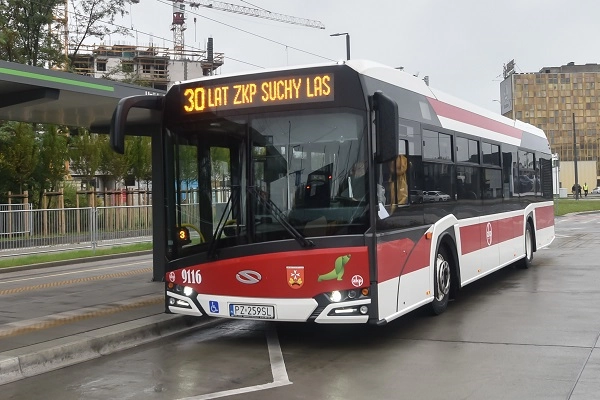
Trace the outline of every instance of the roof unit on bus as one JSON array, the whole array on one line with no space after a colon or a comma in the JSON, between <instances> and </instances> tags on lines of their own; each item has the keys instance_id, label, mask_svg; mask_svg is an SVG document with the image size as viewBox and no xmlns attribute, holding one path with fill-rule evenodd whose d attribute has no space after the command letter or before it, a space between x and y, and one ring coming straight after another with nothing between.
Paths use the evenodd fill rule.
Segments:
<instances>
[{"instance_id":1,"label":"roof unit on bus","mask_svg":"<svg viewBox=\"0 0 600 400\"><path fill-rule=\"evenodd\" d=\"M220 78L234 77L238 76L251 77L254 75L258 75L266 73L282 71L286 71L286 72L303 69L311 68L328 66L339 65L339 63L333 63L329 62L327 63L303 64L299 65L278 67L267 68L261 69L256 69L248 71L239 72L222 74L210 76L205 76L193 78L183 81L179 81L178 84L183 84L189 82L197 82L207 80L213 81Z\"/></svg>"},{"instance_id":2,"label":"roof unit on bus","mask_svg":"<svg viewBox=\"0 0 600 400\"><path fill-rule=\"evenodd\" d=\"M346 64L359 73L379 80L383 82L389 83L428 97L435 97L431 88L420 78L414 76L402 70L371 61L363 60L349 60Z\"/></svg>"},{"instance_id":3,"label":"roof unit on bus","mask_svg":"<svg viewBox=\"0 0 600 400\"><path fill-rule=\"evenodd\" d=\"M478 106L434 88L429 87L422 79L414 76L404 71L371 61L357 60L350 60L346 64L363 75L368 76L381 81L395 85L452 106L486 118L522 131L530 133L536 136L546 138L544 132L540 129L530 124L508 118L479 106ZM445 126L450 129L454 127Z\"/></svg>"}]
</instances>

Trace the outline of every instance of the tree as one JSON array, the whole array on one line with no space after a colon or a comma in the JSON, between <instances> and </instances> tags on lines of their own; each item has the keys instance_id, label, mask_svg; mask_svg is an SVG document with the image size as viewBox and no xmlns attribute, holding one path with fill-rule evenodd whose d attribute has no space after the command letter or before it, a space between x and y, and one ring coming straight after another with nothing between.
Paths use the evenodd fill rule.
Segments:
<instances>
[{"instance_id":1,"label":"tree","mask_svg":"<svg viewBox=\"0 0 600 400\"><path fill-rule=\"evenodd\" d=\"M5 168L6 162L5 158L2 152L4 146L0 137L0 176L5 177L2 179L0 179L0 204L6 203L7 199L6 195L10 188L10 184L7 179L8 173Z\"/></svg>"},{"instance_id":2,"label":"tree","mask_svg":"<svg viewBox=\"0 0 600 400\"><path fill-rule=\"evenodd\" d=\"M152 169L151 138L139 136L136 136L127 138L125 148L125 153L129 167L130 165L130 172L138 183L138 190L139 188L139 182L144 180L147 184L151 179Z\"/></svg>"},{"instance_id":3,"label":"tree","mask_svg":"<svg viewBox=\"0 0 600 400\"><path fill-rule=\"evenodd\" d=\"M69 27L70 34L70 51L71 55L77 55L81 46L87 38L96 38L102 41L105 36L115 34L130 36L131 34L126 27L119 26L114 24L115 18L118 15L123 16L127 14L126 5L137 2L134 0L82 0L77 2L73 1Z\"/></svg>"},{"instance_id":4,"label":"tree","mask_svg":"<svg viewBox=\"0 0 600 400\"><path fill-rule=\"evenodd\" d=\"M214 183L219 182L225 181L228 177L230 160L229 157L229 149L225 148L214 147L210 149L211 161L211 178Z\"/></svg>"},{"instance_id":5,"label":"tree","mask_svg":"<svg viewBox=\"0 0 600 400\"><path fill-rule=\"evenodd\" d=\"M101 151L99 139L97 134L92 134L88 131L84 129L80 129L77 134L71 137L71 141L69 149L69 156L71 160L71 167L73 171L82 176L89 182L94 178L100 167L101 161Z\"/></svg>"},{"instance_id":6,"label":"tree","mask_svg":"<svg viewBox=\"0 0 600 400\"><path fill-rule=\"evenodd\" d=\"M67 138L64 132L54 125L50 125L45 127L38 132L39 138L37 142L39 145L39 158L32 177L32 185L38 198L38 204L42 204L42 198L44 190L56 191L59 182L63 181L67 172L66 167L66 162L68 159Z\"/></svg>"},{"instance_id":7,"label":"tree","mask_svg":"<svg viewBox=\"0 0 600 400\"><path fill-rule=\"evenodd\" d=\"M31 125L26 123L16 122L9 122L0 127L0 152L4 155L0 160L1 163L0 168L4 174L5 178L9 185L9 190L18 190L21 194L33 173L39 157L39 150L36 141L35 134Z\"/></svg>"},{"instance_id":8,"label":"tree","mask_svg":"<svg viewBox=\"0 0 600 400\"><path fill-rule=\"evenodd\" d=\"M179 160L178 164L179 170L179 179L183 185L182 190L187 190L194 187L197 187L198 183L198 158L197 147L188 145L180 145L178 148L178 156Z\"/></svg>"},{"instance_id":9,"label":"tree","mask_svg":"<svg viewBox=\"0 0 600 400\"><path fill-rule=\"evenodd\" d=\"M34 1L24 0L2 0L0 4L0 58L8 61L42 67L47 65L51 67L61 63L61 42L57 35L57 29L51 29L54 23L53 18L53 10L62 0L38 0Z\"/></svg>"},{"instance_id":10,"label":"tree","mask_svg":"<svg viewBox=\"0 0 600 400\"><path fill-rule=\"evenodd\" d=\"M0 26L3 28L0 28L0 59L8 61L13 61L20 58L21 50L18 43L19 43L18 35L14 27L11 26L10 17L7 12L7 4L3 2L0 5Z\"/></svg>"},{"instance_id":11,"label":"tree","mask_svg":"<svg viewBox=\"0 0 600 400\"><path fill-rule=\"evenodd\" d=\"M104 135L97 140L100 148L100 162L99 169L105 177L111 177L114 181L114 189L117 190L116 183L122 181L129 171L130 167L125 156L126 155L116 153L110 148L108 136Z\"/></svg>"}]
</instances>

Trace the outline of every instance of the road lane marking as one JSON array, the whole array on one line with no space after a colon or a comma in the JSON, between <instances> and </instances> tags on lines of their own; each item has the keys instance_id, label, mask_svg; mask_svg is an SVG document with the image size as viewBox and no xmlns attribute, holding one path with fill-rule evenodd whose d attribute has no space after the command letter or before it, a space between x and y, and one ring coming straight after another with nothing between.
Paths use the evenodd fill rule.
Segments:
<instances>
[{"instance_id":1,"label":"road lane marking","mask_svg":"<svg viewBox=\"0 0 600 400\"><path fill-rule=\"evenodd\" d=\"M287 383L272 382L272 383L257 385L249 387L241 388L218 392L213 393L204 395L189 397L178 399L181 400L206 400L219 398L248 393L260 391L279 387L291 384L291 382Z\"/></svg>"},{"instance_id":2,"label":"road lane marking","mask_svg":"<svg viewBox=\"0 0 600 400\"><path fill-rule=\"evenodd\" d=\"M267 330L267 340L269 355L271 366L274 383L276 382L283 383L291 384L286 370L281 348L276 331L273 324L270 324Z\"/></svg>"},{"instance_id":3,"label":"road lane marking","mask_svg":"<svg viewBox=\"0 0 600 400\"><path fill-rule=\"evenodd\" d=\"M115 266L103 267L88 269L84 269L73 271L61 273L45 275L42 275L34 277L16 279L8 281L0 281L0 284L12 283L17 282L47 278L61 276L77 274L98 271L109 269L121 268L131 266L150 263L152 261L143 261L145 262L140 262L125 264L120 264Z\"/></svg>"},{"instance_id":4,"label":"road lane marking","mask_svg":"<svg viewBox=\"0 0 600 400\"><path fill-rule=\"evenodd\" d=\"M273 382L264 384L229 390L178 399L181 400L207 400L242 394L260 391L293 384L289 380L276 330L273 326L274 325L270 323L266 333L267 337L267 343L273 378Z\"/></svg>"},{"instance_id":5,"label":"road lane marking","mask_svg":"<svg viewBox=\"0 0 600 400\"><path fill-rule=\"evenodd\" d=\"M597 345L600 340L600 331L596 336L596 338L595 345L591 348L589 353L586 358L571 389L567 398L567 399L571 399L572 396L579 383L584 372L586 368L590 362L591 357L595 350ZM593 366L589 368L593 370Z\"/></svg>"},{"instance_id":6,"label":"road lane marking","mask_svg":"<svg viewBox=\"0 0 600 400\"><path fill-rule=\"evenodd\" d=\"M98 306L88 307L41 317L4 324L0 326L0 338L4 338L29 333L36 331L55 327L92 318L100 317L151 305L159 304L164 302L164 295L147 295L131 299Z\"/></svg>"},{"instance_id":7,"label":"road lane marking","mask_svg":"<svg viewBox=\"0 0 600 400\"><path fill-rule=\"evenodd\" d=\"M152 272L152 268L144 268L142 269L134 270L94 276L73 279L61 281L44 283L36 285L26 286L8 289L0 290L0 296L13 294L58 287L76 284L85 283L109 279L120 278L135 275L143 274Z\"/></svg>"}]
</instances>

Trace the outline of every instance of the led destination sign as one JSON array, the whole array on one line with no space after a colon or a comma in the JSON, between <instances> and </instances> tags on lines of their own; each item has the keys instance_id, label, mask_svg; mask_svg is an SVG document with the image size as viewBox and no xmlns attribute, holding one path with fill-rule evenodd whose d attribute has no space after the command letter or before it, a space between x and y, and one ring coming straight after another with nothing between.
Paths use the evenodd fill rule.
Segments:
<instances>
[{"instance_id":1,"label":"led destination sign","mask_svg":"<svg viewBox=\"0 0 600 400\"><path fill-rule=\"evenodd\" d=\"M318 75L299 76L284 78L266 79L223 84L205 83L199 82L197 86L188 88L183 91L183 112L188 113L195 113L253 107L321 101L334 101L334 95L333 74L322 74Z\"/></svg>"}]
</instances>

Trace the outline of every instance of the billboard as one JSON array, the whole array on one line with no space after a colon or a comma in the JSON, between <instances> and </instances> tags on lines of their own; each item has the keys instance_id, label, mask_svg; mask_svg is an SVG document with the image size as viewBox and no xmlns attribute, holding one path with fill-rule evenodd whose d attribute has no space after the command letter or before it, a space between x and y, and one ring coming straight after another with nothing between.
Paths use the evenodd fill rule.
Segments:
<instances>
[{"instance_id":1,"label":"billboard","mask_svg":"<svg viewBox=\"0 0 600 400\"><path fill-rule=\"evenodd\" d=\"M500 90L501 114L505 115L507 113L513 111L513 95L512 78L512 74L504 79L500 84Z\"/></svg>"}]
</instances>

